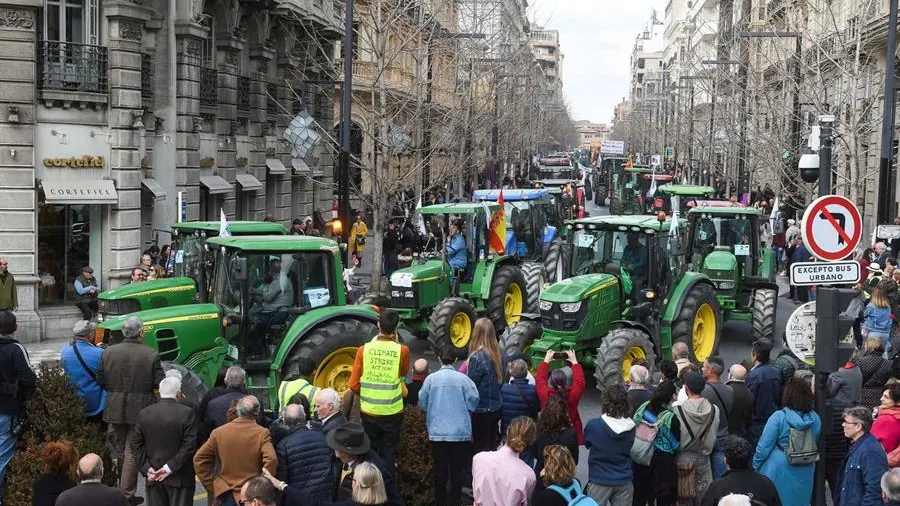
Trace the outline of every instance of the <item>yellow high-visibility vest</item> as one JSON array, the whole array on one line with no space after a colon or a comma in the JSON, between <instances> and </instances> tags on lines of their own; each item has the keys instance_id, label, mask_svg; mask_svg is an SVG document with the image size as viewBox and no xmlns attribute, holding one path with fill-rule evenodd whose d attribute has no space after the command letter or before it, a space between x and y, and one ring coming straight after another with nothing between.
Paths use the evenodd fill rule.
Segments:
<instances>
[{"instance_id":1,"label":"yellow high-visibility vest","mask_svg":"<svg viewBox=\"0 0 900 506\"><path fill-rule=\"evenodd\" d=\"M319 389L313 385L307 380L302 377L292 381L282 381L278 395L280 408L284 408L289 402L292 397L298 393L303 394L309 402L311 411L314 411L315 399Z\"/></svg>"},{"instance_id":2,"label":"yellow high-visibility vest","mask_svg":"<svg viewBox=\"0 0 900 506\"><path fill-rule=\"evenodd\" d=\"M360 382L360 410L368 414L384 416L398 413L403 410L403 404L402 383L398 373L401 361L401 345L395 341L375 340L364 345L363 362L363 370Z\"/></svg>"}]
</instances>

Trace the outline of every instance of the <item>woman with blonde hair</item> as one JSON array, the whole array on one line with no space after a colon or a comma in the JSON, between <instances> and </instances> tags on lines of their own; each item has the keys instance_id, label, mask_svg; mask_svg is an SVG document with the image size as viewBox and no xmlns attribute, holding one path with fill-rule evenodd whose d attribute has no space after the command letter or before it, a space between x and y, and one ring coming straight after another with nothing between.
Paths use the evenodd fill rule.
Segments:
<instances>
[{"instance_id":1,"label":"woman with blonde hair","mask_svg":"<svg viewBox=\"0 0 900 506\"><path fill-rule=\"evenodd\" d=\"M352 499L334 502L322 500L302 489L288 484L271 475L264 467L263 474L278 490L282 491L287 499L286 504L291 504L309 506L381 506L387 504L387 495L382 474L376 466L369 462L362 462L354 467L352 477Z\"/></svg>"},{"instance_id":2,"label":"woman with blonde hair","mask_svg":"<svg viewBox=\"0 0 900 506\"><path fill-rule=\"evenodd\" d=\"M491 506L495 505L514 506L526 506L534 490L536 482L534 470L520 459L520 454L533 445L536 434L536 424L532 418L521 416L514 419L507 429L505 444L497 450L478 453L473 459L472 467L474 506Z\"/></svg>"},{"instance_id":3,"label":"woman with blonde hair","mask_svg":"<svg viewBox=\"0 0 900 506\"><path fill-rule=\"evenodd\" d=\"M472 416L472 435L474 452L489 451L495 450L499 443L499 424L502 406L500 386L503 381L503 370L494 326L490 318L481 318L476 321L469 345L469 355L466 373L475 384L479 394L479 404Z\"/></svg>"},{"instance_id":4,"label":"woman with blonde hair","mask_svg":"<svg viewBox=\"0 0 900 506\"><path fill-rule=\"evenodd\" d=\"M885 349L890 353L891 352L890 339L892 325L891 310L891 303L884 289L880 286L876 286L872 293L870 300L863 313L862 334L865 338L880 338L884 344Z\"/></svg>"},{"instance_id":5,"label":"woman with blonde hair","mask_svg":"<svg viewBox=\"0 0 900 506\"><path fill-rule=\"evenodd\" d=\"M532 506L565 506L579 496L583 494L581 485L575 477L576 464L569 449L560 445L548 445L543 452L544 467L540 473L541 479L546 488L536 490L532 498Z\"/></svg>"}]
</instances>

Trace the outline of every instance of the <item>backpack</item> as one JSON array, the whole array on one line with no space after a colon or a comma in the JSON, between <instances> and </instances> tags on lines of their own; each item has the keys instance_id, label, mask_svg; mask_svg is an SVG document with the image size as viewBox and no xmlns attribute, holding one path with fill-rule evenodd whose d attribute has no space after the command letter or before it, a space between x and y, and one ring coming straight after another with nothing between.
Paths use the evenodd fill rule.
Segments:
<instances>
[{"instance_id":1,"label":"backpack","mask_svg":"<svg viewBox=\"0 0 900 506\"><path fill-rule=\"evenodd\" d=\"M547 487L561 495L567 502L567 506L599 506L597 502L592 498L583 493L580 484L577 479L573 479L572 484L566 488L556 485L551 485Z\"/></svg>"},{"instance_id":2,"label":"backpack","mask_svg":"<svg viewBox=\"0 0 900 506\"><path fill-rule=\"evenodd\" d=\"M640 465L649 466L653 456L655 448L655 442L659 428L657 422L649 422L642 418L635 429L635 433L634 442L631 449L631 457L634 462Z\"/></svg>"},{"instance_id":3,"label":"backpack","mask_svg":"<svg viewBox=\"0 0 900 506\"><path fill-rule=\"evenodd\" d=\"M790 465L806 465L817 462L819 458L817 443L810 428L802 429L796 429L792 427L789 428L788 447L785 453Z\"/></svg>"}]
</instances>

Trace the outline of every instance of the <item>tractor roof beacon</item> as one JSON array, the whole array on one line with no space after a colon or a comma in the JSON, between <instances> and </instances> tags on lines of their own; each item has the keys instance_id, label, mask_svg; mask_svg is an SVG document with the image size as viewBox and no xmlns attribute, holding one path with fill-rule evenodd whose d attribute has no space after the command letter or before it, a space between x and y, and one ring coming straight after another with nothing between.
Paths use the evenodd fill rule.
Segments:
<instances>
[{"instance_id":1,"label":"tractor roof beacon","mask_svg":"<svg viewBox=\"0 0 900 506\"><path fill-rule=\"evenodd\" d=\"M101 321L108 318L141 310L205 302L208 294L206 282L212 271L212 262L203 260L206 240L219 234L221 224L218 220L209 222L183 222L172 224L171 229L173 238L171 254L174 258L173 267L173 277L144 281L140 283L126 285L102 292L98 295L99 317ZM287 235L287 229L279 223L250 221L228 221L229 232L234 236L269 235Z\"/></svg>"},{"instance_id":2,"label":"tractor roof beacon","mask_svg":"<svg viewBox=\"0 0 900 506\"><path fill-rule=\"evenodd\" d=\"M442 204L423 207L420 212L424 215L443 215L445 220L454 217L462 222L462 235L466 243L468 261L464 269L452 269L446 259L446 250L420 255L410 267L400 269L391 275L387 294L368 294L362 298L361 303L389 308L399 312L403 328L419 337L426 336L436 348L451 345L458 351L466 350L477 317L485 316L491 319L498 334L517 322L524 311L529 297L528 286L521 270L521 260L514 256L489 252L487 245L487 218L484 213L500 209L494 202Z\"/></svg>"},{"instance_id":3,"label":"tractor roof beacon","mask_svg":"<svg viewBox=\"0 0 900 506\"><path fill-rule=\"evenodd\" d=\"M357 348L376 335L377 312L372 306L348 305L342 281L342 266L338 244L328 239L308 236L257 236L253 237L220 237L208 239L208 244L216 257L208 302L142 311L108 320L98 326L97 340L112 344L121 339L121 327L128 316L137 316L143 321L145 330L144 342L158 351L162 360L184 365L200 380L194 382L211 388L221 368L240 363L246 370L248 391L257 396L266 410L277 410L277 387L281 380L298 376L298 361L305 357L317 365L313 381L318 386L346 390Z\"/></svg>"},{"instance_id":4,"label":"tractor roof beacon","mask_svg":"<svg viewBox=\"0 0 900 506\"><path fill-rule=\"evenodd\" d=\"M566 278L545 289L541 296L539 314L524 316L500 342L506 357L522 352L528 353L534 366L542 360L547 350L575 350L580 363L594 365L598 388L626 380L632 364L643 361L653 371L658 358L670 356L672 342L681 341L688 343L694 362L702 361L717 350L720 327L719 306L713 283L703 274L688 271L678 244L683 232L670 236L671 221L660 217L637 215L592 217L571 222L572 232L563 250L560 278Z\"/></svg>"}]
</instances>

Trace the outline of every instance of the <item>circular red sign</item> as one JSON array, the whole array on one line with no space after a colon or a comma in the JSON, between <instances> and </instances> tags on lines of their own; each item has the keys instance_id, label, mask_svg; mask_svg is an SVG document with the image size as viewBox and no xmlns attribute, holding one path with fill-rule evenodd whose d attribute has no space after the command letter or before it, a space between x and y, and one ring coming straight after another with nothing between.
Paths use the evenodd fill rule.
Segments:
<instances>
[{"instance_id":1,"label":"circular red sign","mask_svg":"<svg viewBox=\"0 0 900 506\"><path fill-rule=\"evenodd\" d=\"M803 217L803 238L807 247L812 254L823 261L838 261L844 259L853 253L860 241L862 233L862 223L861 216L857 208L849 199L835 195L828 195L817 199L808 207ZM825 219L829 225L828 230L832 230L838 240L834 248L829 249L823 246L822 239L818 239L813 232L818 219ZM849 217L849 223L840 223L828 208L830 206L838 206L844 218ZM852 228L852 233L847 232L847 228ZM820 234L823 226L819 225ZM839 244L842 239L843 244Z\"/></svg>"}]
</instances>

